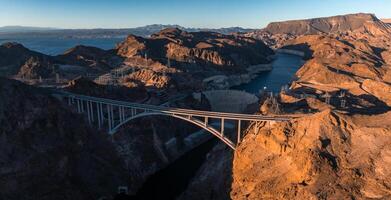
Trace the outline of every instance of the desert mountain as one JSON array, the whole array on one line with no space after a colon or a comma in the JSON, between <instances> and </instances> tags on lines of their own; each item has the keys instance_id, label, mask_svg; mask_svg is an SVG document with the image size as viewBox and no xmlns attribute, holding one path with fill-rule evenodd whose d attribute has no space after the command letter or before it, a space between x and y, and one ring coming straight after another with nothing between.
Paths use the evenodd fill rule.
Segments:
<instances>
[{"instance_id":1,"label":"desert mountain","mask_svg":"<svg viewBox=\"0 0 391 200\"><path fill-rule=\"evenodd\" d=\"M94 47L79 45L72 48L60 55L56 56L56 59L61 63L72 65L89 67L90 68L97 71L107 71L119 65L122 61L120 57L116 56L114 51L110 50L105 50Z\"/></svg>"},{"instance_id":2,"label":"desert mountain","mask_svg":"<svg viewBox=\"0 0 391 200\"><path fill-rule=\"evenodd\" d=\"M368 37L378 37L378 42L382 43L380 37L389 36L391 35L391 27L386 23L380 20L374 14L359 13L357 14L352 14L328 17L320 18L287 21L270 23L266 28L255 31L241 34L246 36L261 39L270 46L277 48L283 46L284 41L290 40L302 35L326 34L347 35L351 35L358 39L368 39Z\"/></svg>"},{"instance_id":3,"label":"desert mountain","mask_svg":"<svg viewBox=\"0 0 391 200\"><path fill-rule=\"evenodd\" d=\"M154 34L149 38L143 38L132 35L128 36L126 40L117 46L118 54L126 58L143 57L146 55L153 60L167 65L168 59L174 62L173 65L179 65L182 63L194 63L201 64L205 66L209 65L219 67L247 67L251 65L263 64L270 62L268 58L273 52L261 41L253 39L210 32L187 32L176 28L174 29L166 29Z\"/></svg>"},{"instance_id":4,"label":"desert mountain","mask_svg":"<svg viewBox=\"0 0 391 200\"><path fill-rule=\"evenodd\" d=\"M0 46L0 74L3 75L15 75L20 69L23 65L28 65L34 60L38 62L43 61L44 63L51 62L52 58L52 57L33 51L30 50L26 48L22 45L17 43L5 43Z\"/></svg>"},{"instance_id":5,"label":"desert mountain","mask_svg":"<svg viewBox=\"0 0 391 200\"><path fill-rule=\"evenodd\" d=\"M353 14L337 16L321 18L317 18L304 20L297 20L281 22L274 22L270 24L263 30L272 34L285 34L302 35L309 34L332 33L338 33L357 30L365 28L368 29L374 26L378 27L380 29L385 29L384 23L380 20L373 14L368 14L361 13L357 14Z\"/></svg>"},{"instance_id":6,"label":"desert mountain","mask_svg":"<svg viewBox=\"0 0 391 200\"><path fill-rule=\"evenodd\" d=\"M37 32L48 31L55 30L55 28L43 27L38 27L20 26L2 26L4 27L0 27L0 33L7 33L24 32Z\"/></svg>"}]
</instances>

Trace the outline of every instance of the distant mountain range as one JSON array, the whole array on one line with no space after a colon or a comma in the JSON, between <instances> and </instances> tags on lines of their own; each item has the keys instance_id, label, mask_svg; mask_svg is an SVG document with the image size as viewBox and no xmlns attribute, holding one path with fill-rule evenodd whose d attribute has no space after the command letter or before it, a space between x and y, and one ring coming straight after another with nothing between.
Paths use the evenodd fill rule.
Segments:
<instances>
[{"instance_id":1,"label":"distant mountain range","mask_svg":"<svg viewBox=\"0 0 391 200\"><path fill-rule=\"evenodd\" d=\"M50 36L54 37L75 38L112 38L125 37L130 34L146 37L167 28L178 28L185 31L190 32L199 32L201 31L216 32L224 34L253 31L255 29L249 29L238 27L233 27L213 29L209 28L188 28L177 25L168 25L154 24L145 26L133 28L109 29L70 29L48 28L35 27L13 26L0 27L0 36L7 37L21 37L25 36L40 37L46 37Z\"/></svg>"},{"instance_id":2,"label":"distant mountain range","mask_svg":"<svg viewBox=\"0 0 391 200\"><path fill-rule=\"evenodd\" d=\"M9 33L22 32L26 32L43 31L47 31L56 30L55 28L45 27L39 27L21 26L2 26L4 27L0 27L0 33Z\"/></svg>"}]
</instances>

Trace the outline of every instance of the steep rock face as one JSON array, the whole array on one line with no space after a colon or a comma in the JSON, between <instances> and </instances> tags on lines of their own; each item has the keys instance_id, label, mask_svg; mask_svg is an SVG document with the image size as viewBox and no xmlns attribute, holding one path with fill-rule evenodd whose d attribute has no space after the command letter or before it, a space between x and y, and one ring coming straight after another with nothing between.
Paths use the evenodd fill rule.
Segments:
<instances>
[{"instance_id":1,"label":"steep rock face","mask_svg":"<svg viewBox=\"0 0 391 200\"><path fill-rule=\"evenodd\" d=\"M153 60L167 65L167 59L174 61L173 65L181 63L188 63L195 62L199 64L209 64L213 66L245 67L251 65L269 63L268 56L274 53L260 41L254 39L236 36L229 36L211 32L198 32L190 33L177 29L165 29L158 33L154 34L149 38L142 38L131 35L123 42L118 45L116 49L119 55L129 58L136 56L142 57L146 55Z\"/></svg>"},{"instance_id":2,"label":"steep rock face","mask_svg":"<svg viewBox=\"0 0 391 200\"><path fill-rule=\"evenodd\" d=\"M324 111L310 117L306 117L289 123L276 123L269 126L264 126L259 129L251 129L235 153L233 165L233 179L231 195L231 199L368 199L372 198L381 199L387 199L391 197L390 183L391 183L389 166L391 162L390 133L390 113L377 116L348 116L328 111Z\"/></svg>"},{"instance_id":3,"label":"steep rock face","mask_svg":"<svg viewBox=\"0 0 391 200\"><path fill-rule=\"evenodd\" d=\"M218 200L223 200L230 199L230 187L232 180L232 169L233 155L231 149L224 144L217 144L208 155L204 163L198 171L195 177L194 177L185 191L178 199L182 200L195 200L199 199Z\"/></svg>"},{"instance_id":4,"label":"steep rock face","mask_svg":"<svg viewBox=\"0 0 391 200\"><path fill-rule=\"evenodd\" d=\"M30 59L37 59L41 60L50 61L52 57L36 52L32 51L26 48L22 45L17 43L5 43L0 46L0 74L7 75L7 76L16 74L24 64L28 64L29 63L25 63Z\"/></svg>"},{"instance_id":5,"label":"steep rock face","mask_svg":"<svg viewBox=\"0 0 391 200\"><path fill-rule=\"evenodd\" d=\"M83 122L83 118L70 112L63 107L61 103L41 90L7 79L0 79L0 161L0 199L97 199L103 196L109 197L116 192L118 185L128 185L128 173L122 168L122 164L113 145L107 141L102 133L94 131Z\"/></svg>"},{"instance_id":6,"label":"steep rock face","mask_svg":"<svg viewBox=\"0 0 391 200\"><path fill-rule=\"evenodd\" d=\"M166 75L162 75L161 73L154 72L153 70L145 69L143 69L131 74L124 78L124 82L136 82L134 83L140 82L147 87L164 88L165 88L172 84L172 81L170 77Z\"/></svg>"}]
</instances>

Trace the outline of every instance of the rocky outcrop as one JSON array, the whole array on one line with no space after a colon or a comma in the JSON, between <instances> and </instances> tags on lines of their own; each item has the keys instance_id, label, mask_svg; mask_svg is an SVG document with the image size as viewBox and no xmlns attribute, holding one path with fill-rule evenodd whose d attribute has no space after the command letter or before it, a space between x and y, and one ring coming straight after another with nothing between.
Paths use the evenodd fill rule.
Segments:
<instances>
[{"instance_id":1,"label":"rocky outcrop","mask_svg":"<svg viewBox=\"0 0 391 200\"><path fill-rule=\"evenodd\" d=\"M116 50L118 55L124 57L127 65L137 66L140 70L128 76L126 81L135 83L140 82L158 88L165 88L170 87L182 90L187 89L198 90L203 87L208 88L201 83L203 79L215 76L233 76L238 73L245 75L252 76L261 71L270 70L270 66L265 64L271 62L271 56L274 52L266 46L262 41L246 37L230 35L223 35L218 33L208 32L186 32L179 29L166 29L152 35L150 38L145 38L129 35L125 41L117 45ZM232 77L232 81L246 82L239 80L242 76Z\"/></svg>"},{"instance_id":2,"label":"rocky outcrop","mask_svg":"<svg viewBox=\"0 0 391 200\"><path fill-rule=\"evenodd\" d=\"M103 133L92 129L82 122L84 119L64 108L61 103L42 90L31 87L12 80L0 78L0 183L0 199L50 199L97 199L104 196L109 197L116 193L118 186L129 184L128 173L124 168L114 147L105 137Z\"/></svg>"},{"instance_id":3,"label":"rocky outcrop","mask_svg":"<svg viewBox=\"0 0 391 200\"><path fill-rule=\"evenodd\" d=\"M376 85L382 85L387 86L390 80L390 70L382 55L371 41L363 40L354 40L347 38L328 36L310 35L312 36L302 36L286 42L285 48L304 51L306 55L307 61L296 74L297 79L291 87L294 93L305 93L316 97L324 101L324 96L327 92L335 100L333 105L337 107L340 105L341 99L346 98L351 100L349 103L349 111L360 109L363 111L369 107L386 108L387 101L380 95L380 90L374 91L373 84L367 83L376 83ZM339 96L343 93L346 96Z\"/></svg>"},{"instance_id":4,"label":"rocky outcrop","mask_svg":"<svg viewBox=\"0 0 391 200\"><path fill-rule=\"evenodd\" d=\"M162 88L166 88L173 84L172 79L168 76L161 73L158 73L152 70L147 69L143 69L133 73L132 73L127 76L123 78L123 83L128 84L130 83L128 82L133 82L136 84L140 82L143 83L140 85L143 85L147 87Z\"/></svg>"},{"instance_id":5,"label":"rocky outcrop","mask_svg":"<svg viewBox=\"0 0 391 200\"><path fill-rule=\"evenodd\" d=\"M32 79L47 78L54 77L58 66L47 60L42 58L43 57L32 57L26 61L21 67L17 75L17 77L25 79Z\"/></svg>"},{"instance_id":6,"label":"rocky outcrop","mask_svg":"<svg viewBox=\"0 0 391 200\"><path fill-rule=\"evenodd\" d=\"M391 171L387 168L391 161L390 137L390 113L377 116L348 116L328 111L317 114L287 123L278 123L256 129L251 129L235 153L233 164L233 179L231 195L231 199L369 199L373 198L382 199L390 199L390 175Z\"/></svg>"},{"instance_id":7,"label":"rocky outcrop","mask_svg":"<svg viewBox=\"0 0 391 200\"><path fill-rule=\"evenodd\" d=\"M116 56L114 52L110 50L108 51L93 47L79 45L66 51L64 54L56 56L56 58L59 62L63 64L80 66L87 67L92 70L100 72L109 70L115 67L119 66L122 61L121 57Z\"/></svg>"},{"instance_id":8,"label":"rocky outcrop","mask_svg":"<svg viewBox=\"0 0 391 200\"><path fill-rule=\"evenodd\" d=\"M370 80L372 79L365 79L367 80L363 81L362 86L363 90L374 96L386 104L390 107L391 107L391 85L380 81Z\"/></svg>"},{"instance_id":9,"label":"rocky outcrop","mask_svg":"<svg viewBox=\"0 0 391 200\"><path fill-rule=\"evenodd\" d=\"M76 94L80 94L97 97L113 99L122 100L122 101L139 102L144 101L148 99L148 94L144 87L130 87L132 88L122 86L118 86L114 87L115 86L99 85L92 81L85 78L79 77L69 82L68 85L63 88L68 91Z\"/></svg>"},{"instance_id":10,"label":"rocky outcrop","mask_svg":"<svg viewBox=\"0 0 391 200\"><path fill-rule=\"evenodd\" d=\"M274 53L260 41L254 39L237 36L231 36L210 32L195 32L191 33L183 31L179 29L166 29L152 35L150 38L143 38L131 35L123 42L118 45L116 49L119 55L128 58L132 58L136 56L141 57L146 55L151 59L157 62L167 65L168 59L172 60L171 66L177 66L187 64L196 63L200 65L210 65L216 67L245 67L251 65L267 63L269 62L268 56Z\"/></svg>"},{"instance_id":11,"label":"rocky outcrop","mask_svg":"<svg viewBox=\"0 0 391 200\"><path fill-rule=\"evenodd\" d=\"M38 60L40 61L44 61L45 65L52 60L52 58L43 54L33 51L30 50L26 48L22 45L17 43L5 43L0 46L0 75L7 76L9 76L16 75L20 70L23 65L30 65Z\"/></svg>"}]
</instances>

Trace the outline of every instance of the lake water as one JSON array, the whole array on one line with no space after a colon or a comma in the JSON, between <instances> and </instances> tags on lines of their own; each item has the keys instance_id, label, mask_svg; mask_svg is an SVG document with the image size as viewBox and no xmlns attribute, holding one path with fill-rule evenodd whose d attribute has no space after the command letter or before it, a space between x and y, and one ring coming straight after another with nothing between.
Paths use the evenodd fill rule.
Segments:
<instances>
[{"instance_id":1,"label":"lake water","mask_svg":"<svg viewBox=\"0 0 391 200\"><path fill-rule=\"evenodd\" d=\"M233 87L233 89L242 90L250 93L257 94L262 89L266 86L268 91L279 92L282 86L289 84L293 79L295 74L298 70L303 64L303 59L299 56L282 53L277 53L276 58L273 63L273 70L268 72L264 72L258 75L258 77L253 80L249 83L238 86Z\"/></svg>"},{"instance_id":2,"label":"lake water","mask_svg":"<svg viewBox=\"0 0 391 200\"><path fill-rule=\"evenodd\" d=\"M0 44L7 42L16 42L20 43L29 49L49 55L58 55L63 53L67 50L76 46L77 45L81 45L97 47L106 50L114 48L116 44L124 40L124 38L64 38L46 37L44 38L0 38Z\"/></svg>"}]
</instances>

